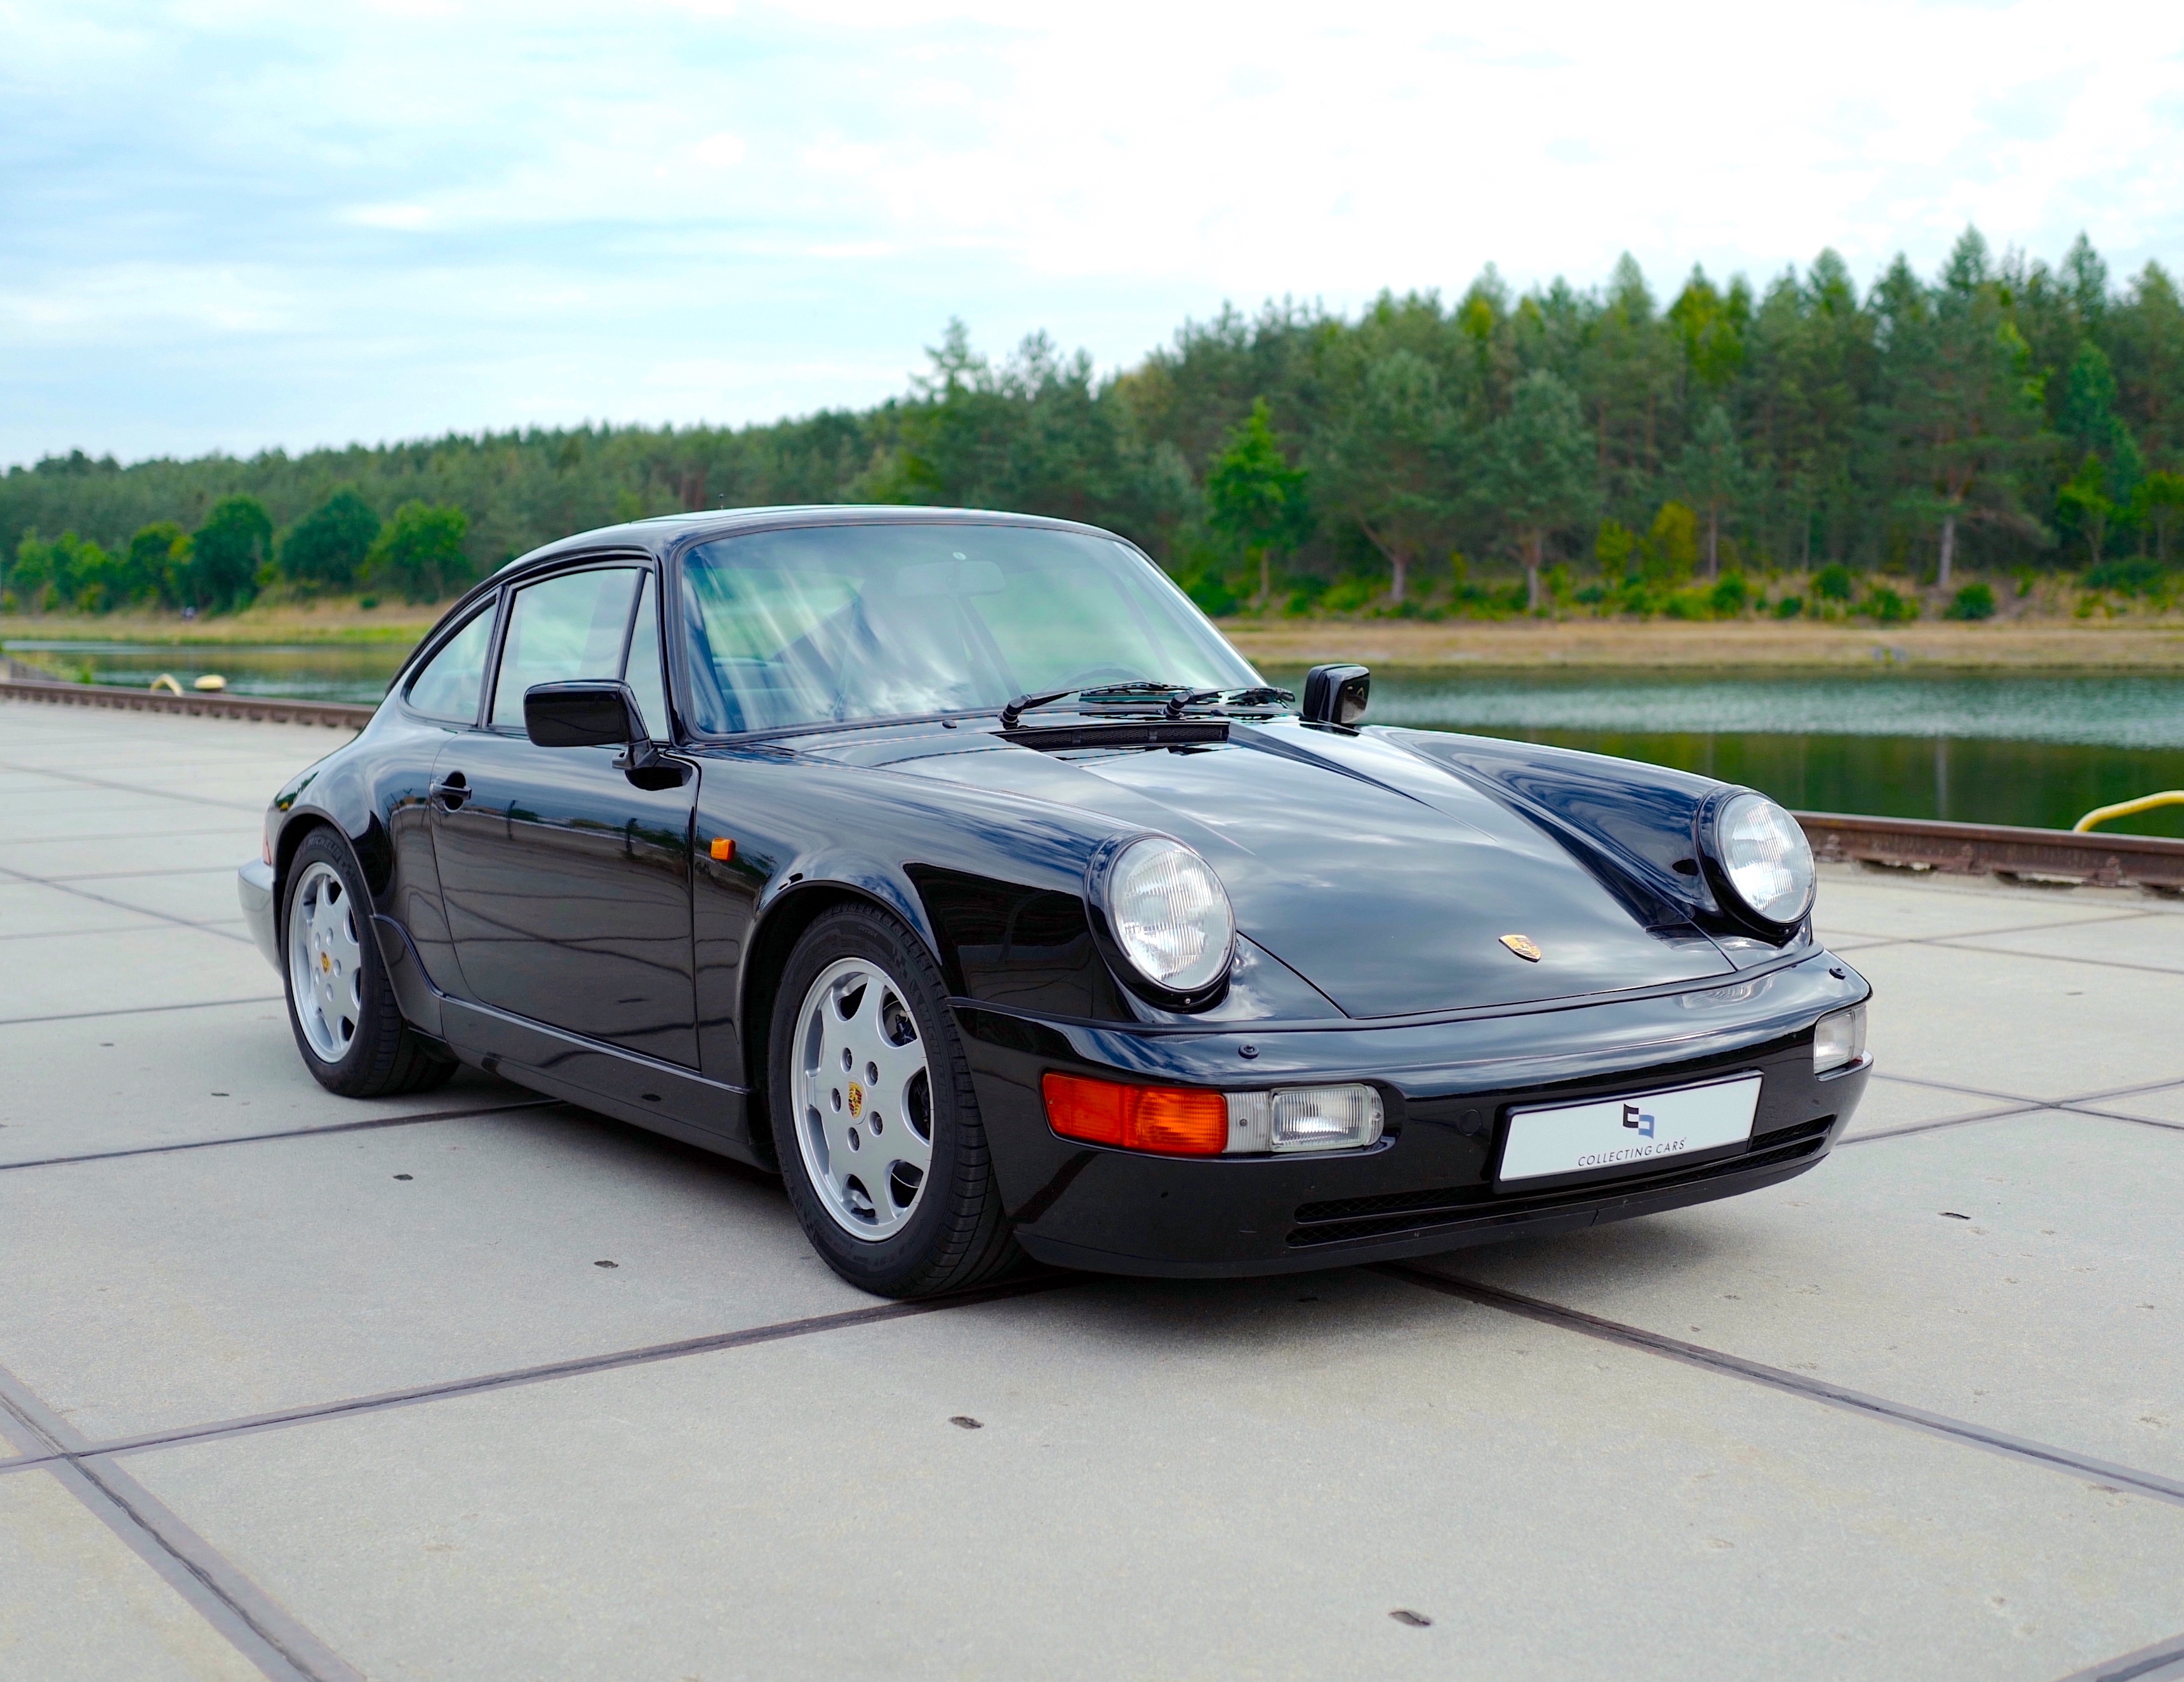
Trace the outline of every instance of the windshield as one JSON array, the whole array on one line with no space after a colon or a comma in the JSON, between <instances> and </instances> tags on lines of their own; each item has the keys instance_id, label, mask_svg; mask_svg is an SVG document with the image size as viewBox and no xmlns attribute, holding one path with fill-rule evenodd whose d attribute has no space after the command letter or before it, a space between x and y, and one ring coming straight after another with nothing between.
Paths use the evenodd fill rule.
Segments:
<instances>
[{"instance_id":1,"label":"windshield","mask_svg":"<svg viewBox=\"0 0 2184 1682\"><path fill-rule=\"evenodd\" d=\"M1259 677L1156 567L1117 540L1017 526L922 524L812 526L731 537L699 547L685 559L682 578L695 725L709 734L1000 708L1018 695L1139 681L1223 691L1256 686Z\"/></svg>"}]
</instances>

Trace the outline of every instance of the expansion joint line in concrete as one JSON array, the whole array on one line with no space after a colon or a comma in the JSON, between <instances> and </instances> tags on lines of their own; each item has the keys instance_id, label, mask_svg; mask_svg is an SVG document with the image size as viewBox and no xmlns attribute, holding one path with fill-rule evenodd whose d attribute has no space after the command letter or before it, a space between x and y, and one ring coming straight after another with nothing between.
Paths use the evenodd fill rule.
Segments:
<instances>
[{"instance_id":1,"label":"expansion joint line in concrete","mask_svg":"<svg viewBox=\"0 0 2184 1682\"><path fill-rule=\"evenodd\" d=\"M273 994L100 1010L0 1019L0 1028L160 1013L187 1010L212 1009L242 1005L285 1002L285 994Z\"/></svg>"},{"instance_id":2,"label":"expansion joint line in concrete","mask_svg":"<svg viewBox=\"0 0 2184 1682\"><path fill-rule=\"evenodd\" d=\"M91 1443L67 1451L48 1448L0 1462L0 1473L25 1471L62 1457L131 1454L460 1397L894 1321L1053 1290L1078 1283L1080 1276L1036 1272L1025 1277L947 1296L889 1302L657 1345L561 1361L324 1403Z\"/></svg>"},{"instance_id":3,"label":"expansion joint line in concrete","mask_svg":"<svg viewBox=\"0 0 2184 1682\"><path fill-rule=\"evenodd\" d=\"M95 788L151 798L211 806L256 815L264 811L264 805L254 805L209 796L126 784L42 766L26 766L0 761L0 770L72 783Z\"/></svg>"},{"instance_id":4,"label":"expansion joint line in concrete","mask_svg":"<svg viewBox=\"0 0 2184 1682\"><path fill-rule=\"evenodd\" d=\"M1998 1100L2000 1106L1863 1133L1838 1140L1837 1147L1867 1144L1966 1125L2046 1111L2057 1111L2170 1131L2184 1131L2184 1124L2097 1108L2102 1101L2184 1087L2184 1082L2163 1080L2055 1100L2035 1099L1902 1076L1877 1076L1880 1079L1967 1096Z\"/></svg>"},{"instance_id":5,"label":"expansion joint line in concrete","mask_svg":"<svg viewBox=\"0 0 2184 1682\"><path fill-rule=\"evenodd\" d=\"M2116 1491L2136 1493L2184 1507L2184 1482L2098 1460L1792 1373L1708 1347L1519 1294L1399 1263L1374 1264L1384 1275L1534 1321L1746 1380L1869 1417L1884 1419L2075 1476Z\"/></svg>"},{"instance_id":6,"label":"expansion joint line in concrete","mask_svg":"<svg viewBox=\"0 0 2184 1682\"><path fill-rule=\"evenodd\" d=\"M2170 1682L2170 1679L2184 1677L2184 1634L2163 1641L2103 1662L2061 1679L2059 1682Z\"/></svg>"},{"instance_id":7,"label":"expansion joint line in concrete","mask_svg":"<svg viewBox=\"0 0 2184 1682\"><path fill-rule=\"evenodd\" d=\"M159 920L164 922L248 944L254 944L249 935L138 905L134 905L98 893L0 865L0 875L23 883L38 885L109 907Z\"/></svg>"},{"instance_id":8,"label":"expansion joint line in concrete","mask_svg":"<svg viewBox=\"0 0 2184 1682\"><path fill-rule=\"evenodd\" d=\"M220 1137L13 1162L0 1161L0 1172L108 1161L288 1139L311 1138L477 1117L555 1106L563 1100L543 1097L498 1104L422 1113L368 1118L354 1122Z\"/></svg>"},{"instance_id":9,"label":"expansion joint line in concrete","mask_svg":"<svg viewBox=\"0 0 2184 1682\"><path fill-rule=\"evenodd\" d=\"M4 1368L0 1368L0 1412L46 1451L36 1462L272 1682L364 1682L364 1677L125 1471L105 1460L70 1425Z\"/></svg>"}]
</instances>

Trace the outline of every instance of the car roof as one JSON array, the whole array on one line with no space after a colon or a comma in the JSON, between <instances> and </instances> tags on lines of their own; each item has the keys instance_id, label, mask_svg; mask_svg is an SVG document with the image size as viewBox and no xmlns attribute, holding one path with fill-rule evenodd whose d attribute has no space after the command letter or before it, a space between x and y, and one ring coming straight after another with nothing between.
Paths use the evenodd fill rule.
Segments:
<instances>
[{"instance_id":1,"label":"car roof","mask_svg":"<svg viewBox=\"0 0 2184 1682\"><path fill-rule=\"evenodd\" d=\"M860 504L808 504L717 510L659 516L592 530L543 545L504 564L493 576L500 579L576 554L610 551L641 551L660 558L673 549L710 539L774 529L844 524L1002 524L1112 537L1115 534L1084 523L1045 516L1000 511L914 505Z\"/></svg>"}]
</instances>

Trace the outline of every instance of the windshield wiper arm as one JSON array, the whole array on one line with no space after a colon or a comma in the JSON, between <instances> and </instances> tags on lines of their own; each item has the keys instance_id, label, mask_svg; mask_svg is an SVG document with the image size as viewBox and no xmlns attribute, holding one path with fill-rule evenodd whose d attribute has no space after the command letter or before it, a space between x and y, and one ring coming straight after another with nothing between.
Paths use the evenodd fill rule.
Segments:
<instances>
[{"instance_id":1,"label":"windshield wiper arm","mask_svg":"<svg viewBox=\"0 0 2184 1682\"><path fill-rule=\"evenodd\" d=\"M1001 710L1000 721L1003 729L1014 729L1023 713L1074 696L1085 699L1165 699L1186 689L1187 686L1139 680L1065 690L1041 694L1020 694Z\"/></svg>"},{"instance_id":2,"label":"windshield wiper arm","mask_svg":"<svg viewBox=\"0 0 2184 1682\"><path fill-rule=\"evenodd\" d=\"M1034 695L1019 695L1001 709L1001 728L1014 729L1024 713L1073 696L1087 701L1137 701L1159 704L1165 717L1180 718L1187 708L1223 701L1249 706L1294 702L1294 693L1263 685L1233 691L1193 688L1187 685L1143 680L1125 682Z\"/></svg>"}]
</instances>

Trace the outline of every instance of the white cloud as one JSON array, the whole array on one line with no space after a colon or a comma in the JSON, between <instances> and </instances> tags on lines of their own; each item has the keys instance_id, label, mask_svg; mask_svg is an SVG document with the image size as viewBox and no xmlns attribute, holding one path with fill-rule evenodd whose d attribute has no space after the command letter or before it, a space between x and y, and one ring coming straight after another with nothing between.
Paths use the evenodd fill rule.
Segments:
<instances>
[{"instance_id":1,"label":"white cloud","mask_svg":"<svg viewBox=\"0 0 2184 1682\"><path fill-rule=\"evenodd\" d=\"M993 348L1040 326L1112 365L1134 359L1188 315L1286 293L1352 308L1383 286L1458 290L1490 259L1515 281L1596 282L1626 248L1667 292L1693 262L1763 278L1832 244L1867 278L1900 248L1930 271L1964 225L2052 258L2084 226L2121 273L2184 253L2184 11L2033 0L1982 6L1845 0L1823 14L1708 3L1664 11L1585 1L1474 16L1441 5L1234 6L1117 0L1095 9L972 0L825 0L802 5L338 0L304 11L265 0L201 0L158 13L120 0L15 0L1 83L0 206L11 235L0 256L0 460L73 447L131 450L307 442L340 425L374 436L621 413L730 420L878 397L899 386L951 312Z\"/></svg>"}]
</instances>

